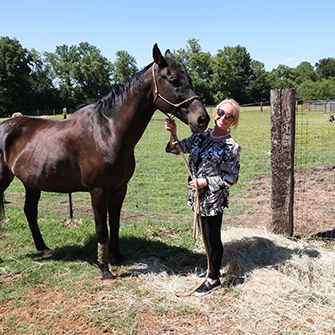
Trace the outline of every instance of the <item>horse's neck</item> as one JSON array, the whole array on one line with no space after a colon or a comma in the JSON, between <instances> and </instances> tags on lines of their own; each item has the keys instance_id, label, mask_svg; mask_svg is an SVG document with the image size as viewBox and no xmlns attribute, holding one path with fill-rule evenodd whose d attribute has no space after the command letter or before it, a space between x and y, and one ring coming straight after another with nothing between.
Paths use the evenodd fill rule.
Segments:
<instances>
[{"instance_id":1,"label":"horse's neck","mask_svg":"<svg viewBox=\"0 0 335 335\"><path fill-rule=\"evenodd\" d=\"M142 136L156 108L153 102L152 85L152 78L150 70L142 74L144 75L137 89L129 89L125 101L116 112L107 117L112 142L124 150L132 150L138 142Z\"/></svg>"},{"instance_id":2,"label":"horse's neck","mask_svg":"<svg viewBox=\"0 0 335 335\"><path fill-rule=\"evenodd\" d=\"M151 119L155 110L155 108L152 103L144 100L137 104L132 102L130 106L125 106L125 109L127 109L127 115L122 123L121 129L122 137L124 141L124 145L135 146L141 138Z\"/></svg>"}]
</instances>

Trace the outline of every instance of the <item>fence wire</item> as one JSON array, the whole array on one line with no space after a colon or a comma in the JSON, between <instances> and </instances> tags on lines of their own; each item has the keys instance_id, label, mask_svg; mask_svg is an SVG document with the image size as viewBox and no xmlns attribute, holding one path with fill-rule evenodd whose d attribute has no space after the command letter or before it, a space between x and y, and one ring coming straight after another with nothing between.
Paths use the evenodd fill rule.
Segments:
<instances>
[{"instance_id":1,"label":"fence wire","mask_svg":"<svg viewBox=\"0 0 335 335\"><path fill-rule=\"evenodd\" d=\"M298 106L296 117L296 139L295 162L295 170L294 219L295 225L303 234L310 235L326 235L335 229L335 123L333 120L333 115L335 108L335 101L307 101L303 104Z\"/></svg>"},{"instance_id":2,"label":"fence wire","mask_svg":"<svg viewBox=\"0 0 335 335\"><path fill-rule=\"evenodd\" d=\"M310 235L335 229L335 121L331 121L334 104L309 101L297 107L296 114L294 220L295 234ZM137 168L134 176L129 185L129 189L125 204L125 211L133 214L129 215L137 219L169 221L192 222L193 214L186 204L187 192L187 172L180 157L171 155L163 152L169 136L164 131L163 123L164 119L158 115L152 120L148 129L141 140L136 151ZM240 124L236 130L232 130L232 135L241 146L241 169L239 182L230 189L231 196L229 208L225 211L224 220L226 224L260 225L269 226L271 222L271 172L270 113L270 106L261 106L242 106ZM190 131L179 122L179 137L188 136ZM210 115L213 109L209 109Z\"/></svg>"},{"instance_id":3,"label":"fence wire","mask_svg":"<svg viewBox=\"0 0 335 335\"><path fill-rule=\"evenodd\" d=\"M193 213L187 205L187 170L181 157L165 153L165 147L169 139L169 135L164 129L164 117L158 113L154 117L145 133L136 148L136 159L137 165L135 173L129 184L124 210L134 218L165 221L174 220L191 223L193 219ZM270 173L270 153L271 149L270 138L270 118L269 107L249 106L241 108L240 127L232 130L232 135L242 148L241 155L241 169L239 182L230 189L230 206L225 212L225 223L230 224L238 223L249 224L260 224L259 219L246 214L256 210L258 205L254 203L255 193L262 191L261 198L267 197L267 201L260 200L262 206L269 205L269 197L271 185L269 177ZM179 139L190 135L190 129L177 120ZM261 189L253 184L258 181L263 185ZM212 114L213 108L208 108L208 113ZM269 218L269 211L267 206L266 211Z\"/></svg>"},{"instance_id":4,"label":"fence wire","mask_svg":"<svg viewBox=\"0 0 335 335\"><path fill-rule=\"evenodd\" d=\"M319 101L314 103L309 101L297 107L296 114L294 219L295 232L307 235L335 230L335 124L333 107L335 104ZM134 174L128 185L128 190L122 210L122 220L138 223L159 221L163 223L178 222L192 226L193 220L193 213L187 205L187 182L188 172L181 157L166 153L165 148L170 136L164 129L164 114L156 112L143 136L135 149L136 167ZM269 226L271 222L271 154L270 131L270 106L254 106L242 106L239 127L232 130L232 135L241 147L241 168L239 182L230 189L230 205L224 214L224 224L260 225ZM69 215L68 194L42 194L40 205L41 211L57 211L60 218L66 219ZM73 193L73 202L74 218L77 219L84 215L92 215L89 193ZM6 192L6 200L16 207L22 208L24 200L24 188L17 180ZM179 139L190 135L189 127L177 120ZM213 108L208 108L208 113L212 114Z\"/></svg>"}]
</instances>

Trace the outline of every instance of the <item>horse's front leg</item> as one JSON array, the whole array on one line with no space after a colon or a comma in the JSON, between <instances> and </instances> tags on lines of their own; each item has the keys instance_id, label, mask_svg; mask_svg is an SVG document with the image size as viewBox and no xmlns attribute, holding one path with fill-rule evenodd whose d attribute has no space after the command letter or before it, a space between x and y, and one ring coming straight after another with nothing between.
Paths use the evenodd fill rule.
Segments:
<instances>
[{"instance_id":1,"label":"horse's front leg","mask_svg":"<svg viewBox=\"0 0 335 335\"><path fill-rule=\"evenodd\" d=\"M90 191L92 207L94 214L96 233L97 240L98 244L97 249L97 263L102 273L102 279L109 279L114 278L108 267L108 240L107 217L107 194L102 188L96 188Z\"/></svg>"},{"instance_id":2,"label":"horse's front leg","mask_svg":"<svg viewBox=\"0 0 335 335\"><path fill-rule=\"evenodd\" d=\"M53 254L52 250L47 247L44 241L39 228L37 219L38 215L38 203L40 198L41 192L36 190L31 189L25 186L26 191L24 208L24 212L26 216L34 241L37 250L42 252L44 257L49 257Z\"/></svg>"},{"instance_id":3,"label":"horse's front leg","mask_svg":"<svg viewBox=\"0 0 335 335\"><path fill-rule=\"evenodd\" d=\"M127 190L127 185L123 185L123 186L116 190L110 191L108 202L108 208L110 231L109 258L110 262L113 264L118 264L122 263L125 259L120 252L119 234L120 224L120 215L122 206Z\"/></svg>"}]
</instances>

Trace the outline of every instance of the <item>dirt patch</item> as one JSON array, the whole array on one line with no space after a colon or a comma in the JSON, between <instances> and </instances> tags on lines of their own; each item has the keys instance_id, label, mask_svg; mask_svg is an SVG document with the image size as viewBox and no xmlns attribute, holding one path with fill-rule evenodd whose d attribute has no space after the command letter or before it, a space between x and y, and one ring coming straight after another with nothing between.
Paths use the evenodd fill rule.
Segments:
<instances>
[{"instance_id":1,"label":"dirt patch","mask_svg":"<svg viewBox=\"0 0 335 335\"><path fill-rule=\"evenodd\" d=\"M83 335L100 334L90 326L88 320L81 316L81 310L92 300L91 296L84 295L74 298L70 298L63 293L50 288L34 288L22 297L20 301L8 300L0 305L0 313L1 317L0 322L0 334L13 334L13 328L9 329L7 325L1 322L2 320L11 320L15 319L15 329L26 329L28 334L46 333L49 329L51 333L55 335L60 334L77 334Z\"/></svg>"},{"instance_id":2,"label":"dirt patch","mask_svg":"<svg viewBox=\"0 0 335 335\"><path fill-rule=\"evenodd\" d=\"M14 283L19 279L25 275L25 272L21 271L15 273L11 273L7 275L2 275L0 278L0 284L3 285L10 285Z\"/></svg>"},{"instance_id":3,"label":"dirt patch","mask_svg":"<svg viewBox=\"0 0 335 335\"><path fill-rule=\"evenodd\" d=\"M328 167L321 167L314 170L295 174L294 213L294 234L301 236L311 236L320 233L332 232L335 228L335 165ZM259 225L269 227L271 223L271 177L264 177L253 182L246 198L235 200L240 203L242 202L248 209L242 214L237 217L227 220L227 224L234 224L250 226Z\"/></svg>"}]
</instances>

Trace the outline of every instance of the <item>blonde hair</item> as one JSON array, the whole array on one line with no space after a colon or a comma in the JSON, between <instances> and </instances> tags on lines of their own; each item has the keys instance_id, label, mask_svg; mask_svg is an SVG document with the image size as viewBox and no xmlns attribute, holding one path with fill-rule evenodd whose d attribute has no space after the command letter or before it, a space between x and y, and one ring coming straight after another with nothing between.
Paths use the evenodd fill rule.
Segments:
<instances>
[{"instance_id":1,"label":"blonde hair","mask_svg":"<svg viewBox=\"0 0 335 335\"><path fill-rule=\"evenodd\" d=\"M237 127L239 123L240 113L240 106L238 102L237 102L233 99L223 99L215 108L213 114L213 116L214 120L217 115L218 109L220 109L221 106L228 103L229 104L233 107L233 117L232 121L230 125L231 126L235 128Z\"/></svg>"},{"instance_id":2,"label":"blonde hair","mask_svg":"<svg viewBox=\"0 0 335 335\"><path fill-rule=\"evenodd\" d=\"M23 114L19 112L14 112L11 117L13 118L16 117L23 116Z\"/></svg>"}]
</instances>

